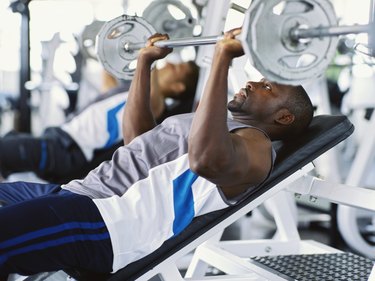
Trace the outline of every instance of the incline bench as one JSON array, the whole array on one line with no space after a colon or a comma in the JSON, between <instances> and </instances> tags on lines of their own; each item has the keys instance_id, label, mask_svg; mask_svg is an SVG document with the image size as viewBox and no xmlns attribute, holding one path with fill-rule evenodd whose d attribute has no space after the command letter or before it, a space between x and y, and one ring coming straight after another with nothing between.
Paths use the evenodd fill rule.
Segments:
<instances>
[{"instance_id":1,"label":"incline bench","mask_svg":"<svg viewBox=\"0 0 375 281\"><path fill-rule=\"evenodd\" d=\"M183 280L176 264L178 260L195 250L195 253L185 277L192 278L189 280L294 280L281 278L282 273L273 273L272 277L264 278L270 269L265 269L264 264L271 262L262 260L271 249L268 244L240 241L235 241L239 244L230 244L231 240L219 242L222 231L228 226L270 198L276 197L289 187L288 185L298 180L312 170L312 161L351 135L354 130L352 123L344 116L319 115L314 117L312 122L305 134L293 140L275 143L275 148L277 152L277 156L274 169L268 180L260 186L247 198L238 205L214 212L195 218L191 224L179 235L168 240L158 249L149 255L129 265L112 275L96 275L77 270L72 270L66 273L78 280L104 280L115 281L148 280L157 275L164 281L174 281ZM207 262L229 275L223 275L216 277L203 277L208 266ZM275 244L273 246L284 250L278 251L284 254L300 240L292 231L292 237L283 240L289 240L287 247L280 247ZM251 260L245 260L244 256L238 257L228 252L231 248L247 257L255 257ZM367 276L372 267L371 261L364 259L364 263L367 267ZM326 246L320 253L326 253L330 247ZM354 255L349 255L350 260L358 257ZM253 277L254 272L263 277ZM282 197L277 199L282 202Z\"/></svg>"}]
</instances>

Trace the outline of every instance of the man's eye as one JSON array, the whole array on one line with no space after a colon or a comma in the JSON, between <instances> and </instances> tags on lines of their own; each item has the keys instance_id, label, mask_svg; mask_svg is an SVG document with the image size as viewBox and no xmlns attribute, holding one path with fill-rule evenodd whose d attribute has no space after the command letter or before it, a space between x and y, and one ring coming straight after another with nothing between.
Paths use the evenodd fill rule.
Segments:
<instances>
[{"instance_id":1,"label":"man's eye","mask_svg":"<svg viewBox=\"0 0 375 281\"><path fill-rule=\"evenodd\" d=\"M264 87L265 89L270 90L272 89L270 85L265 84Z\"/></svg>"}]
</instances>

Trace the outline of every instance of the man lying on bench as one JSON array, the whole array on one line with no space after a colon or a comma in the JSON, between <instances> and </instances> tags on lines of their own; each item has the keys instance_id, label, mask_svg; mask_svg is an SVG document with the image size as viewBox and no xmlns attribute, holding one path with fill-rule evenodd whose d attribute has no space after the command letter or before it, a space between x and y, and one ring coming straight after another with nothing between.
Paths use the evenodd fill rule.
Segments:
<instances>
[{"instance_id":1,"label":"man lying on bench","mask_svg":"<svg viewBox=\"0 0 375 281\"><path fill-rule=\"evenodd\" d=\"M227 105L227 78L229 66L233 58L243 55L241 44L235 37L241 29L235 29L225 34L224 39L217 43L211 71L203 96L196 113L172 116L156 127L149 105L150 79L150 69L153 62L165 56L172 50L153 46L154 42L165 39L165 35L156 34L149 39L146 47L140 51L136 73L131 85L125 110L123 127L125 145L115 152L111 161L105 162L92 171L82 180L75 180L61 186L60 191L55 194L28 200L15 196L17 190L43 188L43 185L20 182L1 184L5 191L0 199L9 204L0 209L0 280L5 280L10 273L29 275L41 272L75 268L99 273L114 272L154 251L165 241L181 232L196 216L224 208L245 198L248 193L267 178L272 170L275 152L270 141L298 136L310 123L313 113L312 104L302 86L290 86L273 83L263 79L259 82L248 82ZM231 120L227 115L227 108L232 114Z\"/></svg>"},{"instance_id":2,"label":"man lying on bench","mask_svg":"<svg viewBox=\"0 0 375 281\"><path fill-rule=\"evenodd\" d=\"M119 86L104 94L79 112L73 117L59 126L47 127L40 136L19 132L9 132L4 137L0 137L0 175L5 178L14 173L25 172L33 172L40 178L48 182L57 183L65 183L73 179L83 178L91 170L106 160L110 160L115 150L122 145L121 121L130 83L130 81L125 81ZM160 69L154 69L151 74L151 84L155 85L150 89L150 106L157 124L161 123L165 118L177 114L191 112L193 106L196 86L200 69L193 61L176 64L168 63Z\"/></svg>"}]
</instances>

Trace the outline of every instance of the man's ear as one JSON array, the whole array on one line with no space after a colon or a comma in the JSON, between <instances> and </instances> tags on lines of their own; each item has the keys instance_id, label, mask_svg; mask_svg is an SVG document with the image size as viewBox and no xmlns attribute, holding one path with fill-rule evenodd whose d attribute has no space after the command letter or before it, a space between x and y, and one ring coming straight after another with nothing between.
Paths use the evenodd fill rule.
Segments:
<instances>
[{"instance_id":1,"label":"man's ear","mask_svg":"<svg viewBox=\"0 0 375 281\"><path fill-rule=\"evenodd\" d=\"M295 118L295 117L288 109L284 108L282 109L280 109L276 114L275 118L275 122L282 125L288 125L294 122Z\"/></svg>"},{"instance_id":2,"label":"man's ear","mask_svg":"<svg viewBox=\"0 0 375 281\"><path fill-rule=\"evenodd\" d=\"M184 92L186 88L186 85L182 82L173 82L170 86L172 91L177 94L180 93Z\"/></svg>"}]
</instances>

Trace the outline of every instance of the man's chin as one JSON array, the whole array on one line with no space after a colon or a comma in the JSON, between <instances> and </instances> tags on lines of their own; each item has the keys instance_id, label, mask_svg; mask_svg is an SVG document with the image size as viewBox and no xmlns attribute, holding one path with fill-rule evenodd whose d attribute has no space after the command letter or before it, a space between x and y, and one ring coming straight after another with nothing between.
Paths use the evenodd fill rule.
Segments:
<instances>
[{"instance_id":1,"label":"man's chin","mask_svg":"<svg viewBox=\"0 0 375 281\"><path fill-rule=\"evenodd\" d=\"M227 106L228 110L233 113L237 112L241 112L241 106L233 100L231 101L227 104Z\"/></svg>"}]
</instances>

